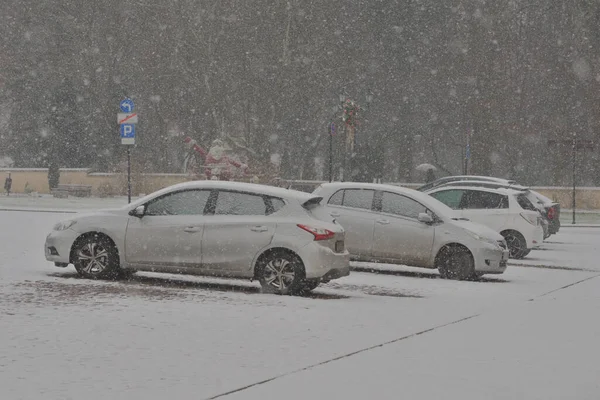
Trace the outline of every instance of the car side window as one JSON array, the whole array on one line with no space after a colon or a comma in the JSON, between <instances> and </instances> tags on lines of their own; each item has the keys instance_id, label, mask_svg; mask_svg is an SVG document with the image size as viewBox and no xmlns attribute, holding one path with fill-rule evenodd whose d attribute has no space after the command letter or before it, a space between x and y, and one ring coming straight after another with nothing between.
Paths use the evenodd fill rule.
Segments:
<instances>
[{"instance_id":1,"label":"car side window","mask_svg":"<svg viewBox=\"0 0 600 400\"><path fill-rule=\"evenodd\" d=\"M215 215L266 215L267 213L266 205L263 196L238 192L224 191L219 191L215 206Z\"/></svg>"},{"instance_id":2,"label":"car side window","mask_svg":"<svg viewBox=\"0 0 600 400\"><path fill-rule=\"evenodd\" d=\"M539 211L527 197L525 194L520 194L516 196L516 198L518 203L524 210Z\"/></svg>"},{"instance_id":3,"label":"car side window","mask_svg":"<svg viewBox=\"0 0 600 400\"><path fill-rule=\"evenodd\" d=\"M372 208L375 191L374 190L356 189L346 189L344 192L342 205L346 207L358 208L359 209L371 210Z\"/></svg>"},{"instance_id":4,"label":"car side window","mask_svg":"<svg viewBox=\"0 0 600 400\"><path fill-rule=\"evenodd\" d=\"M467 190L462 199L461 208L470 209L499 209L508 208L508 197L502 194L472 190Z\"/></svg>"},{"instance_id":5,"label":"car side window","mask_svg":"<svg viewBox=\"0 0 600 400\"><path fill-rule=\"evenodd\" d=\"M452 189L450 190L445 190L430 194L433 197L444 204L453 209L459 209L463 195L464 190Z\"/></svg>"},{"instance_id":6,"label":"car side window","mask_svg":"<svg viewBox=\"0 0 600 400\"><path fill-rule=\"evenodd\" d=\"M328 204L341 206L342 204L344 194L344 190L340 190L335 193L335 194L331 196L328 202Z\"/></svg>"},{"instance_id":7,"label":"car side window","mask_svg":"<svg viewBox=\"0 0 600 400\"><path fill-rule=\"evenodd\" d=\"M282 199L274 197L269 197L269 200L271 204L271 209L268 210L268 214L274 213L278 211L284 207L285 203Z\"/></svg>"},{"instance_id":8,"label":"car side window","mask_svg":"<svg viewBox=\"0 0 600 400\"><path fill-rule=\"evenodd\" d=\"M152 216L177 215L203 215L206 203L210 194L210 190L187 190L172 193L165 195L154 200L147 204L145 214Z\"/></svg>"},{"instance_id":9,"label":"car side window","mask_svg":"<svg viewBox=\"0 0 600 400\"><path fill-rule=\"evenodd\" d=\"M427 208L418 202L405 196L389 192L383 192L381 202L381 212L417 219L419 214L427 212Z\"/></svg>"}]
</instances>

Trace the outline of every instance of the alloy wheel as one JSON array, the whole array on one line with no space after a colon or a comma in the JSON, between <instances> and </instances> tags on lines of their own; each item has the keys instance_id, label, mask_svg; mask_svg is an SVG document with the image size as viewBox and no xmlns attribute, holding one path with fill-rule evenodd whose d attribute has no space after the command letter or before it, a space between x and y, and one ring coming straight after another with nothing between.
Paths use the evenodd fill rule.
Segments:
<instances>
[{"instance_id":1,"label":"alloy wheel","mask_svg":"<svg viewBox=\"0 0 600 400\"><path fill-rule=\"evenodd\" d=\"M295 279L295 269L293 263L282 258L277 258L267 263L265 266L263 274L265 283L281 292L289 288Z\"/></svg>"},{"instance_id":2,"label":"alloy wheel","mask_svg":"<svg viewBox=\"0 0 600 400\"><path fill-rule=\"evenodd\" d=\"M79 264L84 272L91 275L97 275L102 273L107 268L109 260L109 255L107 250L100 244L92 242L89 242L83 245L76 254Z\"/></svg>"},{"instance_id":3,"label":"alloy wheel","mask_svg":"<svg viewBox=\"0 0 600 400\"><path fill-rule=\"evenodd\" d=\"M518 257L528 249L523 248L523 240L516 235L512 233L508 233L505 237L510 254L511 258L520 258Z\"/></svg>"}]
</instances>

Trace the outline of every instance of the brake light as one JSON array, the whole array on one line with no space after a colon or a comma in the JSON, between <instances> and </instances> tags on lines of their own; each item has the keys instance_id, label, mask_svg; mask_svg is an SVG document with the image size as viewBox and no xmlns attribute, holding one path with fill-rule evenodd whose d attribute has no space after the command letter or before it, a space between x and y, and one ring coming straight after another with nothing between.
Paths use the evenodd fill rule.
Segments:
<instances>
[{"instance_id":1,"label":"brake light","mask_svg":"<svg viewBox=\"0 0 600 400\"><path fill-rule=\"evenodd\" d=\"M314 228L306 225L298 224L297 226L305 231L309 232L310 233L314 236L314 241L318 241L327 240L333 238L335 235L335 233L327 229L319 228Z\"/></svg>"},{"instance_id":2,"label":"brake light","mask_svg":"<svg viewBox=\"0 0 600 400\"><path fill-rule=\"evenodd\" d=\"M533 225L536 226L540 225L539 224L539 219L537 215L535 215L524 213L519 214L528 222Z\"/></svg>"},{"instance_id":3,"label":"brake light","mask_svg":"<svg viewBox=\"0 0 600 400\"><path fill-rule=\"evenodd\" d=\"M550 207L547 212L547 217L549 220L553 220L554 219L556 215L556 211L554 207Z\"/></svg>"}]
</instances>

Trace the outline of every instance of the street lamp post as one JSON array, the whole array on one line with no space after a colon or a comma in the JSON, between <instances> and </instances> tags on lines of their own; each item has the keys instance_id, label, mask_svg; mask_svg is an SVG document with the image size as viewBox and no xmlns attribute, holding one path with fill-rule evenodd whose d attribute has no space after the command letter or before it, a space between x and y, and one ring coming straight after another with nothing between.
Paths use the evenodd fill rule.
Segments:
<instances>
[{"instance_id":1,"label":"street lamp post","mask_svg":"<svg viewBox=\"0 0 600 400\"><path fill-rule=\"evenodd\" d=\"M339 105L334 106L332 112L332 116L328 124L329 148L329 181L332 182L333 180L333 137L336 133L336 127L335 123L338 111L343 108L343 103L346 97L346 94L339 94Z\"/></svg>"},{"instance_id":2,"label":"street lamp post","mask_svg":"<svg viewBox=\"0 0 600 400\"><path fill-rule=\"evenodd\" d=\"M577 137L576 133L573 134L572 151L572 186L573 184L572 191L572 224L575 225L576 223L576 159L577 141Z\"/></svg>"}]
</instances>

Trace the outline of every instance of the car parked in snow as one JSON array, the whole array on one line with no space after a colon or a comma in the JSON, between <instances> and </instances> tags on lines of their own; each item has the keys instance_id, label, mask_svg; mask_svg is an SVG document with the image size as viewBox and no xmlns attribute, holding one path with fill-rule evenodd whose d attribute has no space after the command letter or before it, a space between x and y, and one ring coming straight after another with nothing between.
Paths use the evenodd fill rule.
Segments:
<instances>
[{"instance_id":1,"label":"car parked in snow","mask_svg":"<svg viewBox=\"0 0 600 400\"><path fill-rule=\"evenodd\" d=\"M414 190L395 186L378 184L337 182L321 184L313 194L322 198L323 207L318 212L327 212L329 216L333 217L346 229L346 244L353 260L386 262L428 268L437 268L443 277L459 279L469 279L485 274L499 274L505 272L508 255L506 243L502 236L486 227L466 220L442 203L427 195Z\"/></svg>"},{"instance_id":2,"label":"car parked in snow","mask_svg":"<svg viewBox=\"0 0 600 400\"><path fill-rule=\"evenodd\" d=\"M524 193L510 189L501 188L497 189L480 187L460 186L449 186L435 189L425 192L460 213L462 217L485 225L500 233L506 240L512 258L523 258L534 248L538 247L543 242L543 231L541 217Z\"/></svg>"},{"instance_id":3,"label":"car parked in snow","mask_svg":"<svg viewBox=\"0 0 600 400\"><path fill-rule=\"evenodd\" d=\"M504 180L497 178L489 178L495 180L481 181L471 180L451 181L437 185L436 188L451 186L487 187L490 188L508 188L523 192L533 205L540 213L543 219L544 239L558 232L560 228L560 204L551 200L542 194L524 186L513 183L509 183L513 181Z\"/></svg>"},{"instance_id":4,"label":"car parked in snow","mask_svg":"<svg viewBox=\"0 0 600 400\"><path fill-rule=\"evenodd\" d=\"M226 277L258 279L265 291L283 294L292 294L314 289L319 283L349 275L349 254L345 247L345 233L342 227L330 218L321 220L315 217L321 198L310 194L268 186L232 182L210 181L197 181L175 185L158 191L122 208L75 216L56 225L46 239L45 248L46 259L61 267L73 264L80 275L89 278L113 278L127 270L163 271Z\"/></svg>"}]
</instances>

